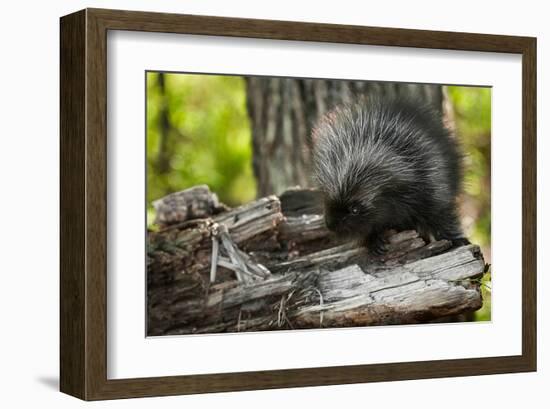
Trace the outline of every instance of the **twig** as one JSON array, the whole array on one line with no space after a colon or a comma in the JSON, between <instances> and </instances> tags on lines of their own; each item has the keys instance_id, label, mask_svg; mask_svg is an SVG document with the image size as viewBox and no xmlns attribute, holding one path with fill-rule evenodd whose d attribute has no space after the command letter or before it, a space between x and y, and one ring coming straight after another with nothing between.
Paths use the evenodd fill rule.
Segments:
<instances>
[{"instance_id":1,"label":"twig","mask_svg":"<svg viewBox=\"0 0 550 409\"><path fill-rule=\"evenodd\" d=\"M219 257L219 245L218 238L214 235L212 235L212 255L211 260L210 281L211 283L215 282L216 277L217 267L219 260L218 255Z\"/></svg>"}]
</instances>

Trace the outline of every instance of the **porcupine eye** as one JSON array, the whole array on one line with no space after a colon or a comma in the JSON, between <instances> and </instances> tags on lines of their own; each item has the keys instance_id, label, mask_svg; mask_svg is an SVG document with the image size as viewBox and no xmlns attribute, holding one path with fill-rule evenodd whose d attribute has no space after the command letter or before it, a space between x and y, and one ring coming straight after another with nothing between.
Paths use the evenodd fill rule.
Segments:
<instances>
[{"instance_id":1,"label":"porcupine eye","mask_svg":"<svg viewBox=\"0 0 550 409\"><path fill-rule=\"evenodd\" d=\"M349 213L352 215L358 215L360 212L360 210L358 206L356 205L352 205L349 209Z\"/></svg>"}]
</instances>

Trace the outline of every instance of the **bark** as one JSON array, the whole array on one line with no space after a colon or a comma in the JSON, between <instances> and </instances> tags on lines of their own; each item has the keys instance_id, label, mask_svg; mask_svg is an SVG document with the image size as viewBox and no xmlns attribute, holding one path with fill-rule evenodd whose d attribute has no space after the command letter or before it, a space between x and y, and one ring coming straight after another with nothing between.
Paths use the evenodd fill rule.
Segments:
<instances>
[{"instance_id":1,"label":"bark","mask_svg":"<svg viewBox=\"0 0 550 409\"><path fill-rule=\"evenodd\" d=\"M160 98L159 119L159 143L158 154L156 162L156 166L159 174L167 174L170 170L170 162L169 142L171 131L170 113L169 111L170 107L166 90L165 77L164 73L158 73L157 80L157 84L159 91Z\"/></svg>"},{"instance_id":2,"label":"bark","mask_svg":"<svg viewBox=\"0 0 550 409\"><path fill-rule=\"evenodd\" d=\"M317 193L313 190L294 190L283 193L282 197L270 196L230 210L225 209L218 213L215 207L198 206L202 209L212 209L198 219L189 212L187 221L180 216L172 221L165 215L157 216L166 221L159 231L148 233L148 335L156 335L251 331L287 329L420 323L443 319L481 308L480 278L486 267L478 246L470 245L454 248L445 240L425 244L415 231L388 232L387 253L380 257L370 256L363 247L353 242L341 242L326 229L316 204ZM210 204L214 196L206 194L204 189L192 189L179 196L186 197L187 203L179 203L187 210L189 203L202 200ZM174 208L166 208L169 215L174 214Z\"/></svg>"}]
</instances>

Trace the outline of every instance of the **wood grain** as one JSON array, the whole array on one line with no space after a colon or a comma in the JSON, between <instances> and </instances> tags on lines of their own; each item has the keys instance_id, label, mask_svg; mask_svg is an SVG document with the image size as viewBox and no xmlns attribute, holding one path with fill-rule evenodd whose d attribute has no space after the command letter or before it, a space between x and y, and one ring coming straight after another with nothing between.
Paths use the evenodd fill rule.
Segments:
<instances>
[{"instance_id":1,"label":"wood grain","mask_svg":"<svg viewBox=\"0 0 550 409\"><path fill-rule=\"evenodd\" d=\"M85 10L63 18L61 22L60 70L60 138L60 296L60 389L80 398L85 398L85 362L86 358L85 329L86 318L85 311L86 286L85 281L85 243L86 237L85 216L85 201L86 197L84 165L86 156L84 135L85 131L85 106L86 102L85 87L85 75L86 65L83 51L85 44Z\"/></svg>"},{"instance_id":2,"label":"wood grain","mask_svg":"<svg viewBox=\"0 0 550 409\"><path fill-rule=\"evenodd\" d=\"M536 83L536 39L532 38L527 43L522 53L522 113L523 117L522 136L522 249L522 304L522 358L532 371L536 371L537 363L537 328L536 307L537 233L537 201L536 164L537 160L536 149L537 144L536 135L536 114L537 110Z\"/></svg>"},{"instance_id":3,"label":"wood grain","mask_svg":"<svg viewBox=\"0 0 550 409\"><path fill-rule=\"evenodd\" d=\"M536 369L536 64L536 42L535 38L479 34L259 20L93 9L89 9L61 18L61 153L61 261L61 380L60 385L63 392L88 400L321 385L532 371ZM107 216L106 161L107 154L106 131L107 106L106 37L107 30L123 30L212 35L256 38L474 51L483 51L521 54L523 58L523 308L523 354L516 356L299 369L115 380L107 380L106 305Z\"/></svg>"},{"instance_id":4,"label":"wood grain","mask_svg":"<svg viewBox=\"0 0 550 409\"><path fill-rule=\"evenodd\" d=\"M381 256L368 255L363 243L351 241L342 242L325 227L322 210L317 208L318 214L311 214L307 207L298 206L307 212L299 214L295 208L288 219L281 208L293 208L287 202L297 204L300 198L307 204L315 201L320 193L312 189L291 189L279 197L268 196L216 214L216 195L203 186L195 186L156 201L157 219L172 224L147 234L147 335L153 336L294 329L335 328L339 327L428 323L479 309L483 305L479 282L486 268L479 246L469 245L453 248L451 242L444 240L427 243L413 230L387 233L386 253ZM262 250L251 250L259 245Z\"/></svg>"}]
</instances>

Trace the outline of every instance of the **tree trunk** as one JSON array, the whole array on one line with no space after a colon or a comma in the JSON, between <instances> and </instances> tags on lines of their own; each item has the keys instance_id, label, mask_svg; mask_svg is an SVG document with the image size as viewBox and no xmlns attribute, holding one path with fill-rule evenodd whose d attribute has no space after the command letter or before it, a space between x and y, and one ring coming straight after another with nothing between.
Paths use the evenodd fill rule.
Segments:
<instances>
[{"instance_id":1,"label":"tree trunk","mask_svg":"<svg viewBox=\"0 0 550 409\"><path fill-rule=\"evenodd\" d=\"M170 161L169 140L171 131L171 127L168 97L166 91L166 82L164 73L158 73L157 80L157 86L159 90L160 99L159 118L159 145L156 163L158 174L167 174L170 170Z\"/></svg>"},{"instance_id":2,"label":"tree trunk","mask_svg":"<svg viewBox=\"0 0 550 409\"><path fill-rule=\"evenodd\" d=\"M259 197L271 194L280 194L290 186L299 185L303 187L311 186L308 168L310 162L311 132L318 118L338 104L351 102L360 96L379 95L391 97L400 96L416 97L431 104L443 113L444 94L442 87L437 85L404 84L358 81L249 77L247 81L247 104L252 130L254 155L253 166L257 182L257 193Z\"/></svg>"}]
</instances>

